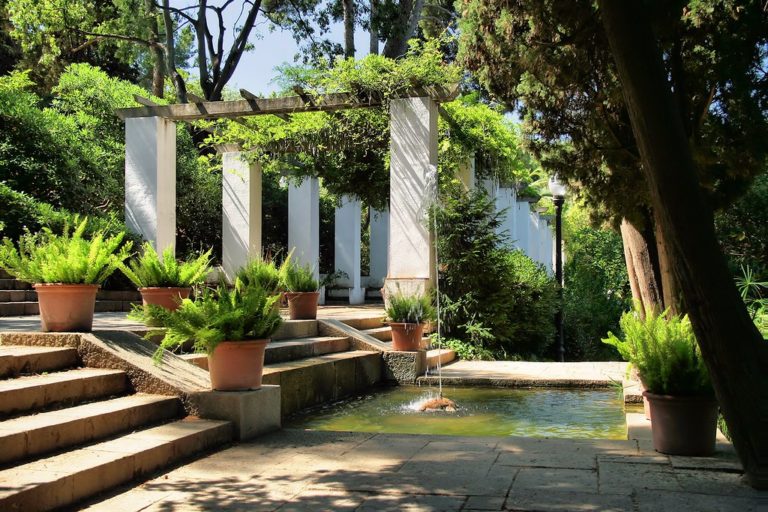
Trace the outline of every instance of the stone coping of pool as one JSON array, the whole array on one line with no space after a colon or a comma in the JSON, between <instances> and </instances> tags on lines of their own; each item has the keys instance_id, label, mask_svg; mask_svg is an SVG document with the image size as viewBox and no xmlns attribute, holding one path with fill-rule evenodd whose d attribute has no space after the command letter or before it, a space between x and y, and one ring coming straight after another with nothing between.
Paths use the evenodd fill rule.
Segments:
<instances>
[{"instance_id":1,"label":"stone coping of pool","mask_svg":"<svg viewBox=\"0 0 768 512\"><path fill-rule=\"evenodd\" d=\"M627 363L623 362L565 362L487 361L461 361L442 367L442 381L444 385L471 386L528 387L604 388L621 385L626 373ZM437 372L433 370L428 374L417 379L417 384L436 384L438 380Z\"/></svg>"}]
</instances>

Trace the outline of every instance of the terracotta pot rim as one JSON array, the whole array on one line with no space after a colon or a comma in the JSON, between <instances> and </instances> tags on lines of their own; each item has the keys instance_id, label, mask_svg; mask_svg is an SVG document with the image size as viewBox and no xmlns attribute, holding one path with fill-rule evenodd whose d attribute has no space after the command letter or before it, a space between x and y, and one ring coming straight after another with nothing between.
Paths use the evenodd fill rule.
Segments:
<instances>
[{"instance_id":1,"label":"terracotta pot rim","mask_svg":"<svg viewBox=\"0 0 768 512\"><path fill-rule=\"evenodd\" d=\"M87 289L100 288L101 284L94 284L72 283L34 283L33 286L35 288L55 287L60 289L65 287L74 288Z\"/></svg>"},{"instance_id":2,"label":"terracotta pot rim","mask_svg":"<svg viewBox=\"0 0 768 512\"><path fill-rule=\"evenodd\" d=\"M282 292L286 297L304 295L317 295L319 296L320 291L306 292L289 292L285 291L287 292Z\"/></svg>"},{"instance_id":3,"label":"terracotta pot rim","mask_svg":"<svg viewBox=\"0 0 768 512\"><path fill-rule=\"evenodd\" d=\"M427 322L388 322L388 325L393 326L393 325L402 326L414 326L421 325L423 326L427 324Z\"/></svg>"},{"instance_id":4,"label":"terracotta pot rim","mask_svg":"<svg viewBox=\"0 0 768 512\"><path fill-rule=\"evenodd\" d=\"M673 395L657 394L646 391L641 394L650 400L660 401L697 402L708 403L717 402L715 395L706 394L694 395Z\"/></svg>"}]
</instances>

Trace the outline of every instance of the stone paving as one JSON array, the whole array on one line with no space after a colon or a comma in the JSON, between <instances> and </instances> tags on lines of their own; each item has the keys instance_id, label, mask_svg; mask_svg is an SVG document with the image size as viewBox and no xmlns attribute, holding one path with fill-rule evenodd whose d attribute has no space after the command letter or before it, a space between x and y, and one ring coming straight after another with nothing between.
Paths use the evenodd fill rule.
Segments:
<instances>
[{"instance_id":1,"label":"stone paving","mask_svg":"<svg viewBox=\"0 0 768 512\"><path fill-rule=\"evenodd\" d=\"M596 511L768 511L768 494L755 491L741 483L735 456L727 449L710 458L671 457L655 453L646 441L585 440L427 436L283 430L246 444L237 445L171 471L132 488L87 505L88 511L192 511L211 510L234 511L292 511L349 510L364 511L437 510Z\"/></svg>"}]
</instances>

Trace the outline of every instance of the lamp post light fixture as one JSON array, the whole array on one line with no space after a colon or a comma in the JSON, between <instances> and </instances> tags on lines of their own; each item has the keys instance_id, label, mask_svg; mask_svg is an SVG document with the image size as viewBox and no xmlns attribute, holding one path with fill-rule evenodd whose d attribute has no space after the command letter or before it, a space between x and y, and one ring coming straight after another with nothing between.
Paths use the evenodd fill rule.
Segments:
<instances>
[{"instance_id":1,"label":"lamp post light fixture","mask_svg":"<svg viewBox=\"0 0 768 512\"><path fill-rule=\"evenodd\" d=\"M555 315L555 324L556 330L559 361L564 363L565 355L563 325L563 287L564 283L563 278L562 243L562 207L565 199L566 189L565 185L558 181L557 175L555 175L550 178L548 185L550 191L552 195L555 208L556 225L555 234L555 276L558 286L558 308Z\"/></svg>"}]
</instances>

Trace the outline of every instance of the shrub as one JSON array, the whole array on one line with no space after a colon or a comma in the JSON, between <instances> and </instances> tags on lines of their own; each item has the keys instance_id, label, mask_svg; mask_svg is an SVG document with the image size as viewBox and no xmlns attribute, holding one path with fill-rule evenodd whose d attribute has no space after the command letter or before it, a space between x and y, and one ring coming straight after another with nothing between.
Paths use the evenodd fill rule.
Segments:
<instances>
[{"instance_id":1,"label":"shrub","mask_svg":"<svg viewBox=\"0 0 768 512\"><path fill-rule=\"evenodd\" d=\"M314 292L318 290L320 286L318 281L314 277L314 271L309 265L303 266L291 260L287 265L284 265L281 272L283 284L286 290L290 292Z\"/></svg>"},{"instance_id":2,"label":"shrub","mask_svg":"<svg viewBox=\"0 0 768 512\"><path fill-rule=\"evenodd\" d=\"M429 296L422 294L416 294L408 295L399 291L387 297L388 305L385 312L390 321L398 323L409 323L420 324L435 319L435 311L432 305L432 301Z\"/></svg>"},{"instance_id":3,"label":"shrub","mask_svg":"<svg viewBox=\"0 0 768 512\"><path fill-rule=\"evenodd\" d=\"M437 222L437 241L440 270L439 278L441 327L445 336L473 343L479 348L490 352L497 358L526 357L543 358L554 338L554 314L556 302L556 289L554 281L543 268L519 251L510 251L504 247L505 237L498 234L501 213L496 211L494 202L480 189L467 194L457 189L450 189L442 196L442 205L431 210L432 222Z\"/></svg>"},{"instance_id":4,"label":"shrub","mask_svg":"<svg viewBox=\"0 0 768 512\"><path fill-rule=\"evenodd\" d=\"M240 341L270 338L282 323L276 304L280 296L269 294L257 286L246 287L237 279L232 290L222 284L216 291L206 288L196 300L183 299L179 308L175 311L170 312L159 307L149 307L142 316L140 308L134 309L134 315L138 314L149 325L160 325L166 328L159 347L155 354L155 359L160 360L164 349L173 349L191 341L196 352L211 354L221 341ZM157 332L149 332L150 337Z\"/></svg>"},{"instance_id":5,"label":"shrub","mask_svg":"<svg viewBox=\"0 0 768 512\"><path fill-rule=\"evenodd\" d=\"M291 256L289 255L283 262L281 266L277 267L273 259L257 258L250 261L242 268L237 273L236 278L240 280L244 286L258 286L262 288L270 294L276 294L283 290L282 277L290 263Z\"/></svg>"},{"instance_id":6,"label":"shrub","mask_svg":"<svg viewBox=\"0 0 768 512\"><path fill-rule=\"evenodd\" d=\"M70 234L70 226L65 227L63 234L55 234L48 228L37 234L28 233L20 239L18 250L10 239L5 238L0 249L0 265L17 278L28 282L41 283L100 284L115 271L130 254L131 243L123 243L124 233L108 237L102 232L96 232L88 240L85 236L88 220L84 219Z\"/></svg>"},{"instance_id":7,"label":"shrub","mask_svg":"<svg viewBox=\"0 0 768 512\"><path fill-rule=\"evenodd\" d=\"M621 236L612 231L583 226L568 237L566 247L567 257L564 269L564 326L565 352L568 360L606 360L615 358L615 352L600 341L606 331L618 331L620 314L631 307L631 293L627 276Z\"/></svg>"},{"instance_id":8,"label":"shrub","mask_svg":"<svg viewBox=\"0 0 768 512\"><path fill-rule=\"evenodd\" d=\"M210 271L211 255L211 249L195 258L190 258L180 263L176 259L173 247L168 247L163 251L162 260L151 244L148 242L144 244L142 255L121 266L121 270L137 288L152 287L177 287L186 288L202 283Z\"/></svg>"},{"instance_id":9,"label":"shrub","mask_svg":"<svg viewBox=\"0 0 768 512\"><path fill-rule=\"evenodd\" d=\"M687 316L681 317L666 312L659 314L649 312L643 320L637 311L631 311L623 314L620 321L623 339L610 332L604 342L615 347L622 356L636 367L643 383L648 391L655 394L672 395L697 395L713 393L711 382L690 322Z\"/></svg>"}]
</instances>

